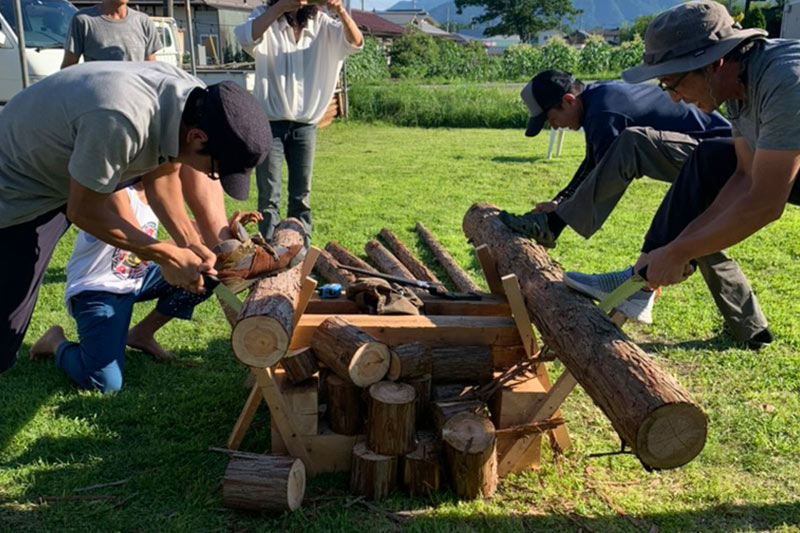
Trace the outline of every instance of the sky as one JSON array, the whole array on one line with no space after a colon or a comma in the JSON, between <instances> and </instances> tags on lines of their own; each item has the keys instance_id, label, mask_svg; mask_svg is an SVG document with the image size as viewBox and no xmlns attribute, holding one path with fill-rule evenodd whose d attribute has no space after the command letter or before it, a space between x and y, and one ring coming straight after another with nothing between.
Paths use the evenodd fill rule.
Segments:
<instances>
[{"instance_id":1,"label":"sky","mask_svg":"<svg viewBox=\"0 0 800 533\"><path fill-rule=\"evenodd\" d=\"M363 0L364 8L366 10L384 10L391 6L395 4L399 0ZM361 9L362 0L350 0L350 7L353 9Z\"/></svg>"}]
</instances>

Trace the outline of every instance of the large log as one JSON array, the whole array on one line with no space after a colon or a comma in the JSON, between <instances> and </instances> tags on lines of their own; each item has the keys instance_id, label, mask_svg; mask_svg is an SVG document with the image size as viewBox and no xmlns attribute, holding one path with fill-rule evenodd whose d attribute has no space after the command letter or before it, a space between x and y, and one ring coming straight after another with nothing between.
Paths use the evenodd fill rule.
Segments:
<instances>
[{"instance_id":1,"label":"large log","mask_svg":"<svg viewBox=\"0 0 800 533\"><path fill-rule=\"evenodd\" d=\"M311 346L318 358L340 377L360 387L366 387L383 379L389 369L390 361L390 356L388 347L371 336L340 317L335 316L327 319L321 323L311 339Z\"/></svg>"},{"instance_id":2,"label":"large log","mask_svg":"<svg viewBox=\"0 0 800 533\"><path fill-rule=\"evenodd\" d=\"M481 383L485 383L493 379L493 373L492 350L490 346L478 345L474 346L452 346L432 348L432 376L434 382L454 382L475 381Z\"/></svg>"},{"instance_id":3,"label":"large log","mask_svg":"<svg viewBox=\"0 0 800 533\"><path fill-rule=\"evenodd\" d=\"M442 430L442 441L448 466L448 470L454 491L458 497L469 499L491 496L496 491L498 477L497 470L496 439L495 428L487 418L479 414L465 412L456 415L449 419Z\"/></svg>"},{"instance_id":4,"label":"large log","mask_svg":"<svg viewBox=\"0 0 800 533\"><path fill-rule=\"evenodd\" d=\"M337 242L332 241L325 245L325 250L330 253L330 255L340 263L345 265L352 266L371 271L378 272L373 266L367 263L360 258L353 254L346 248Z\"/></svg>"},{"instance_id":5,"label":"large log","mask_svg":"<svg viewBox=\"0 0 800 533\"><path fill-rule=\"evenodd\" d=\"M304 494L306 482L306 473L302 460L291 457L263 455L237 452L231 456L222 481L223 493L223 503L226 507L256 511L265 511L282 512L288 510L293 511L300 507Z\"/></svg>"},{"instance_id":6,"label":"large log","mask_svg":"<svg viewBox=\"0 0 800 533\"><path fill-rule=\"evenodd\" d=\"M387 381L383 381L374 384L369 388L368 413L366 426L367 446L374 452L385 455L403 455L412 451L415 447L415 404L416 394L415 390L411 385Z\"/></svg>"},{"instance_id":7,"label":"large log","mask_svg":"<svg viewBox=\"0 0 800 533\"><path fill-rule=\"evenodd\" d=\"M396 486L398 466L398 457L379 454L368 449L364 442L359 442L352 448L352 461L350 477L350 490L371 500L380 500L389 494Z\"/></svg>"},{"instance_id":8,"label":"large log","mask_svg":"<svg viewBox=\"0 0 800 533\"><path fill-rule=\"evenodd\" d=\"M391 361L389 371L387 375L388 379L395 381L432 373L432 359L430 350L423 344L419 342L415 342L396 346L391 348Z\"/></svg>"},{"instance_id":9,"label":"large log","mask_svg":"<svg viewBox=\"0 0 800 533\"><path fill-rule=\"evenodd\" d=\"M294 267L276 275L259 280L244 301L231 337L232 348L237 358L246 365L263 368L271 366L278 362L287 352L294 328L294 318L302 283L302 262ZM272 241L275 246L289 247L303 244L305 233L301 222L294 218L281 221L276 228Z\"/></svg>"},{"instance_id":10,"label":"large log","mask_svg":"<svg viewBox=\"0 0 800 533\"><path fill-rule=\"evenodd\" d=\"M411 251L397 237L392 231L387 228L383 228L379 233L380 237L384 240L391 251L403 265L407 268L414 278L419 280L440 283L440 281L433 272L421 261L415 257Z\"/></svg>"},{"instance_id":11,"label":"large log","mask_svg":"<svg viewBox=\"0 0 800 533\"><path fill-rule=\"evenodd\" d=\"M378 240L370 240L365 246L365 251L367 255L378 267L384 273L409 279L414 279L414 275L387 249Z\"/></svg>"},{"instance_id":12,"label":"large log","mask_svg":"<svg viewBox=\"0 0 800 533\"><path fill-rule=\"evenodd\" d=\"M416 229L431 250L434 256L450 277L458 290L464 292L483 292L482 290L462 268L442 245L437 241L433 235L421 222L417 222Z\"/></svg>"},{"instance_id":13,"label":"large log","mask_svg":"<svg viewBox=\"0 0 800 533\"><path fill-rule=\"evenodd\" d=\"M356 281L356 275L338 267L338 261L326 250L320 250L320 254L315 265L315 268L318 274L329 283L337 283L346 288L352 283Z\"/></svg>"},{"instance_id":14,"label":"large log","mask_svg":"<svg viewBox=\"0 0 800 533\"><path fill-rule=\"evenodd\" d=\"M327 376L328 408L329 419L331 428L334 432L345 435L355 435L360 433L362 429L365 410L363 406L362 396L362 389L334 374Z\"/></svg>"},{"instance_id":15,"label":"large log","mask_svg":"<svg viewBox=\"0 0 800 533\"><path fill-rule=\"evenodd\" d=\"M499 220L497 207L486 204L474 204L463 219L463 231L474 245L488 244L500 275L516 274L533 322L547 345L551 347L574 377L609 419L617 432L646 467L659 469L674 468L686 464L700 453L706 441L708 419L687 391L634 343L589 300L569 290L563 283L563 271L547 254L544 249L511 231Z\"/></svg>"}]
</instances>

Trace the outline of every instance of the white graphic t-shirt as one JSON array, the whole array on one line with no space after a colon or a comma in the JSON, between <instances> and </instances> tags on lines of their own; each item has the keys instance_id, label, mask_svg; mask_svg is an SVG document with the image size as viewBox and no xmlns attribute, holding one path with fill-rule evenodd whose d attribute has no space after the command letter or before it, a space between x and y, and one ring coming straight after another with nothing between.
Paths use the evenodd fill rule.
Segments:
<instances>
[{"instance_id":1,"label":"white graphic t-shirt","mask_svg":"<svg viewBox=\"0 0 800 533\"><path fill-rule=\"evenodd\" d=\"M73 251L66 268L66 285L65 300L71 313L70 298L84 291L102 291L119 294L126 294L138 290L141 286L149 263L138 258L135 254L108 244L81 230L77 236ZM141 201L135 189L129 187L126 191L130 200L133 213L139 223L141 230L150 236L155 237L158 229L158 220L152 209Z\"/></svg>"}]
</instances>

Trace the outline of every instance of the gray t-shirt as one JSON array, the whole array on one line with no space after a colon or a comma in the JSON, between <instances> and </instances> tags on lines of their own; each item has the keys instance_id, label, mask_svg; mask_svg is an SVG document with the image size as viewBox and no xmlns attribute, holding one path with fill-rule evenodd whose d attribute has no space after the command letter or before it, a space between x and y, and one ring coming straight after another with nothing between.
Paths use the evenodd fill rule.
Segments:
<instances>
[{"instance_id":1,"label":"gray t-shirt","mask_svg":"<svg viewBox=\"0 0 800 533\"><path fill-rule=\"evenodd\" d=\"M726 101L727 114L732 124L733 137L743 137L753 150L800 150L800 41L777 39L759 39L752 50L746 55L743 64L745 75L747 94L745 101Z\"/></svg>"},{"instance_id":2,"label":"gray t-shirt","mask_svg":"<svg viewBox=\"0 0 800 533\"><path fill-rule=\"evenodd\" d=\"M192 89L205 86L201 81L175 67L159 62L95 62L76 65L49 76L16 95L0 113L0 228L29 221L67 203L70 178L99 193L111 193L120 181L136 177L149 172L179 153L179 126L185 103Z\"/></svg>"},{"instance_id":3,"label":"gray t-shirt","mask_svg":"<svg viewBox=\"0 0 800 533\"><path fill-rule=\"evenodd\" d=\"M68 51L78 56L83 56L85 61L107 60L112 61L144 61L163 47L160 36L151 19L146 15L135 10L128 8L125 19L115 20L101 14L98 5L78 10L72 19L64 47Z\"/></svg>"}]
</instances>

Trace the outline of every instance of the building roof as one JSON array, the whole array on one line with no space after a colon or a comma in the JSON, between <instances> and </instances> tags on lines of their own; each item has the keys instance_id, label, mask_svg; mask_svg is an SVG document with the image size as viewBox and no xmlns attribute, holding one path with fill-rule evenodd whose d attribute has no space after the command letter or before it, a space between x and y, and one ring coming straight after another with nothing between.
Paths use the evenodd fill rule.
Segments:
<instances>
[{"instance_id":1,"label":"building roof","mask_svg":"<svg viewBox=\"0 0 800 533\"><path fill-rule=\"evenodd\" d=\"M375 12L358 10L353 9L351 13L352 17L360 29L377 36L398 36L407 33L408 30L404 27L378 16Z\"/></svg>"},{"instance_id":2,"label":"building roof","mask_svg":"<svg viewBox=\"0 0 800 533\"><path fill-rule=\"evenodd\" d=\"M191 0L191 6L206 6L217 9L221 9L251 11L256 7L263 4L262 0ZM129 0L130 7L143 6L164 6L163 0ZM71 0L76 7L85 7L100 4L102 0ZM174 0L174 7L176 11L179 9L183 10L185 5L185 0Z\"/></svg>"},{"instance_id":3,"label":"building roof","mask_svg":"<svg viewBox=\"0 0 800 533\"><path fill-rule=\"evenodd\" d=\"M375 12L378 16L396 24L403 26L411 24L419 25L423 21L433 25L438 25L438 22L425 12L423 11L384 11L382 12Z\"/></svg>"}]
</instances>

